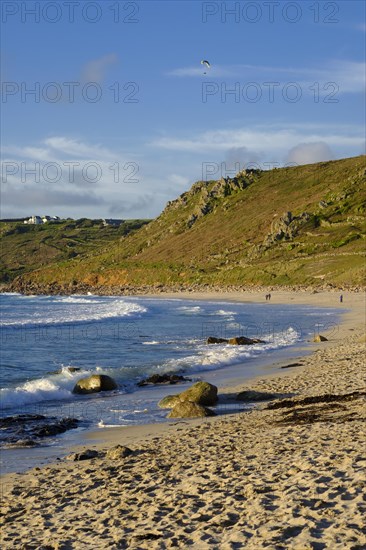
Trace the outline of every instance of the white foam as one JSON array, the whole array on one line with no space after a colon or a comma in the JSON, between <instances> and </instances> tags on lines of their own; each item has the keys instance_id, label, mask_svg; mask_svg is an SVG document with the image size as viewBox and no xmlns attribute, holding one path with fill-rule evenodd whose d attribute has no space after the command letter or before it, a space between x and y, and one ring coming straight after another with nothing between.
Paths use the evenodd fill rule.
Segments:
<instances>
[{"instance_id":1,"label":"white foam","mask_svg":"<svg viewBox=\"0 0 366 550\"><path fill-rule=\"evenodd\" d=\"M228 311L221 309L210 314L210 315L215 316L235 316L236 314L236 313L232 311Z\"/></svg>"},{"instance_id":2,"label":"white foam","mask_svg":"<svg viewBox=\"0 0 366 550\"><path fill-rule=\"evenodd\" d=\"M49 379L41 379L28 382L14 389L0 389L0 395L1 407L4 409L8 409L31 404L43 401L68 399L72 397L72 391L65 388L61 388Z\"/></svg>"},{"instance_id":3,"label":"white foam","mask_svg":"<svg viewBox=\"0 0 366 550\"><path fill-rule=\"evenodd\" d=\"M26 382L14 388L0 389L0 399L1 407L5 409L14 408L18 407L46 401L60 400L61 401L72 399L74 396L72 391L77 380L86 376L90 376L93 372L89 370L81 370L70 373L69 366L62 366L61 372L56 374ZM94 372L106 371L97 367Z\"/></svg>"},{"instance_id":4,"label":"white foam","mask_svg":"<svg viewBox=\"0 0 366 550\"><path fill-rule=\"evenodd\" d=\"M0 325L5 326L14 326L55 324L64 323L93 321L111 318L138 317L147 312L147 308L135 302L125 300L118 298L109 299L109 297L73 297L53 297L48 300L52 307L45 308L42 302L40 302L38 297L31 311L24 311L21 319L17 316L16 311L11 311L4 315Z\"/></svg>"},{"instance_id":5,"label":"white foam","mask_svg":"<svg viewBox=\"0 0 366 550\"><path fill-rule=\"evenodd\" d=\"M203 309L199 306L180 306L182 307L178 307L177 310L187 314L197 314L201 312L202 310Z\"/></svg>"},{"instance_id":6,"label":"white foam","mask_svg":"<svg viewBox=\"0 0 366 550\"><path fill-rule=\"evenodd\" d=\"M216 369L222 366L227 366L236 364L246 360L248 358L255 357L265 352L274 350L289 346L299 340L299 334L293 327L289 327L286 331L278 334L263 336L263 339L268 343L239 346L234 346L229 344L205 345L198 346L198 353L177 359L171 359L165 362L161 368L161 372L197 371L197 372Z\"/></svg>"}]
</instances>

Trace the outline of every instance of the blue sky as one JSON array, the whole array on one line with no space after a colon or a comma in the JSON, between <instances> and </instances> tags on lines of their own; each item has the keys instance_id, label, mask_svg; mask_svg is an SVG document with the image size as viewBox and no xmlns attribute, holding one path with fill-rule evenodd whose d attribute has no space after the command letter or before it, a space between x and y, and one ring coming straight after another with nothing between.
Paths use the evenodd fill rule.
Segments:
<instances>
[{"instance_id":1,"label":"blue sky","mask_svg":"<svg viewBox=\"0 0 366 550\"><path fill-rule=\"evenodd\" d=\"M2 100L1 104L2 196L2 217L50 214L65 217L120 218L153 217L160 213L167 201L175 198L199 179L217 179L253 164L261 169L288 164L301 164L358 155L365 152L364 126L365 116L365 3L360 1L317 2L253 1L248 2L150 1L60 1L49 2L2 2ZM210 69L201 64L203 59L210 61Z\"/></svg>"}]
</instances>

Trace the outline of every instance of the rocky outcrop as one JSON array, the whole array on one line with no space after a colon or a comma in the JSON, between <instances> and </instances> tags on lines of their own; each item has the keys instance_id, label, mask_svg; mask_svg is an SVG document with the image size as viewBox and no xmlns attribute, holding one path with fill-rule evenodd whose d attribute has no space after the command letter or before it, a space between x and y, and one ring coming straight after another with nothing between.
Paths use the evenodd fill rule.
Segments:
<instances>
[{"instance_id":1,"label":"rocky outcrop","mask_svg":"<svg viewBox=\"0 0 366 550\"><path fill-rule=\"evenodd\" d=\"M235 193L242 191L254 182L260 170L247 169L240 171L234 178L224 177L217 181L200 181L195 183L188 192L183 193L176 200L168 202L164 210L164 214L168 211L178 209L183 207L187 207L191 198L199 194L200 196L197 204L187 219L186 224L188 228L192 227L195 222L215 209L217 200L223 199Z\"/></svg>"},{"instance_id":2,"label":"rocky outcrop","mask_svg":"<svg viewBox=\"0 0 366 550\"><path fill-rule=\"evenodd\" d=\"M180 401L188 401L202 405L206 405L208 406L216 404L218 400L217 393L217 387L207 382L202 381L196 383L192 386L179 394Z\"/></svg>"},{"instance_id":3,"label":"rocky outcrop","mask_svg":"<svg viewBox=\"0 0 366 550\"><path fill-rule=\"evenodd\" d=\"M203 406L193 402L187 401L183 401L176 404L175 406L170 412L167 417L170 418L185 418L204 417L215 416L216 414L215 412Z\"/></svg>"},{"instance_id":4,"label":"rocky outcrop","mask_svg":"<svg viewBox=\"0 0 366 550\"><path fill-rule=\"evenodd\" d=\"M286 212L277 220L276 218L272 223L270 233L265 237L263 244L266 246L270 246L270 245L280 241L289 241L293 239L298 233L301 227L310 220L311 216L309 213L305 212L302 213L298 216L293 216L291 212Z\"/></svg>"},{"instance_id":5,"label":"rocky outcrop","mask_svg":"<svg viewBox=\"0 0 366 550\"><path fill-rule=\"evenodd\" d=\"M73 389L73 393L78 394L84 394L97 393L103 391L110 391L114 390L118 388L118 386L114 379L106 375L92 375L85 378L80 379L75 385Z\"/></svg>"}]
</instances>

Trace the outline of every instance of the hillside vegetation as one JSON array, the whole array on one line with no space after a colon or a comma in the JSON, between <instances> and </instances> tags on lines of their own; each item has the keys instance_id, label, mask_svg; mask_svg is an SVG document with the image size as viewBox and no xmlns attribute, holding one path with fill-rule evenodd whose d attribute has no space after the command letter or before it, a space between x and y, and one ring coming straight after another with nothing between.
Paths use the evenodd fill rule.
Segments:
<instances>
[{"instance_id":1,"label":"hillside vegetation","mask_svg":"<svg viewBox=\"0 0 366 550\"><path fill-rule=\"evenodd\" d=\"M17 276L57 262L92 254L97 254L101 248L119 242L120 238L144 225L149 220L126 220L118 227L104 226L101 220L91 220L83 218L78 220L69 220L39 225L25 225L22 221L18 222L0 221L0 228L1 243L0 256L1 282L9 282Z\"/></svg>"},{"instance_id":2,"label":"hillside vegetation","mask_svg":"<svg viewBox=\"0 0 366 550\"><path fill-rule=\"evenodd\" d=\"M135 232L115 239L108 237L82 244L83 253L71 258L66 254L78 248L68 246L47 260L40 254L39 262L44 265L33 266L18 282L24 285L32 282L43 285L54 283L65 285L81 283L95 287L111 287L152 285L187 286L194 284L243 285L259 284L268 285L307 284L364 285L365 247L366 179L365 156L301 166L262 171L241 171L236 177L206 182L199 181L187 192L168 204L160 216ZM17 267L8 260L11 234L4 238L7 270L15 274ZM36 245L36 232L18 235L20 247L22 236L30 241L28 246Z\"/></svg>"}]
</instances>

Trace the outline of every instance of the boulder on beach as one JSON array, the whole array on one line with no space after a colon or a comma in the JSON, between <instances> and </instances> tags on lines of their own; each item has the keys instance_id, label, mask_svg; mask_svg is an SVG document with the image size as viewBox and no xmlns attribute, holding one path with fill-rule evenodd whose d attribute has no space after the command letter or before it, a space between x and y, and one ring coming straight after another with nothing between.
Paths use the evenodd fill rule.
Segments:
<instances>
[{"instance_id":1,"label":"boulder on beach","mask_svg":"<svg viewBox=\"0 0 366 550\"><path fill-rule=\"evenodd\" d=\"M314 338L313 342L320 343L318 342L328 341L328 339L326 337L319 334L317 334Z\"/></svg>"},{"instance_id":2,"label":"boulder on beach","mask_svg":"<svg viewBox=\"0 0 366 550\"><path fill-rule=\"evenodd\" d=\"M118 388L118 386L114 379L106 375L91 375L91 376L78 380L73 389L73 393L80 394L86 394L95 393L103 391L109 391L114 390Z\"/></svg>"},{"instance_id":3,"label":"boulder on beach","mask_svg":"<svg viewBox=\"0 0 366 550\"><path fill-rule=\"evenodd\" d=\"M108 459L117 460L121 458L124 458L132 454L134 452L126 446L118 445L114 447L107 450L106 457Z\"/></svg>"},{"instance_id":4,"label":"boulder on beach","mask_svg":"<svg viewBox=\"0 0 366 550\"><path fill-rule=\"evenodd\" d=\"M251 345L259 343L265 343L264 341L257 338L253 338L253 339L245 337L246 336L239 336L241 337L237 337L229 339L228 343L231 345Z\"/></svg>"},{"instance_id":5,"label":"boulder on beach","mask_svg":"<svg viewBox=\"0 0 366 550\"><path fill-rule=\"evenodd\" d=\"M196 383L192 386L179 394L180 401L188 401L202 405L216 405L218 398L217 394L218 390L217 387L207 382L201 381Z\"/></svg>"},{"instance_id":6,"label":"boulder on beach","mask_svg":"<svg viewBox=\"0 0 366 550\"><path fill-rule=\"evenodd\" d=\"M209 338L208 336L206 343L209 344L215 344L228 343L228 339L214 337L210 336Z\"/></svg>"},{"instance_id":7,"label":"boulder on beach","mask_svg":"<svg viewBox=\"0 0 366 550\"><path fill-rule=\"evenodd\" d=\"M170 395L166 396L159 401L158 406L159 408L166 409L173 408L177 403L181 402L180 395L178 394L176 395Z\"/></svg>"},{"instance_id":8,"label":"boulder on beach","mask_svg":"<svg viewBox=\"0 0 366 550\"><path fill-rule=\"evenodd\" d=\"M203 406L193 402L189 401L181 401L175 405L166 418L191 418L204 417L215 416L216 414L215 412Z\"/></svg>"},{"instance_id":9,"label":"boulder on beach","mask_svg":"<svg viewBox=\"0 0 366 550\"><path fill-rule=\"evenodd\" d=\"M243 402L257 402L270 400L278 398L278 395L267 392L262 392L251 390L246 390L239 392L236 397L236 400Z\"/></svg>"}]
</instances>

